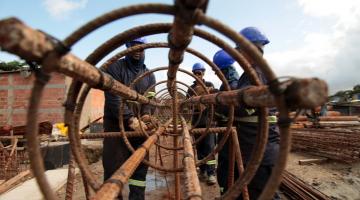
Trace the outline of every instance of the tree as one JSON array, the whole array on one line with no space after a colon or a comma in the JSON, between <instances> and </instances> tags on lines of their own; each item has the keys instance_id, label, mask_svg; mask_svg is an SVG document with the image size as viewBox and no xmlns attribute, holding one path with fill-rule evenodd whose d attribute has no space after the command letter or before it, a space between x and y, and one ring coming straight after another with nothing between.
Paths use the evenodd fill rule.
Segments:
<instances>
[{"instance_id":1,"label":"tree","mask_svg":"<svg viewBox=\"0 0 360 200\"><path fill-rule=\"evenodd\" d=\"M360 84L358 84L353 87L353 92L356 93L360 92Z\"/></svg>"},{"instance_id":2,"label":"tree","mask_svg":"<svg viewBox=\"0 0 360 200\"><path fill-rule=\"evenodd\" d=\"M0 71L13 71L21 69L22 67L26 65L26 63L24 62L19 61L15 60L14 61L6 62L0 62Z\"/></svg>"}]
</instances>

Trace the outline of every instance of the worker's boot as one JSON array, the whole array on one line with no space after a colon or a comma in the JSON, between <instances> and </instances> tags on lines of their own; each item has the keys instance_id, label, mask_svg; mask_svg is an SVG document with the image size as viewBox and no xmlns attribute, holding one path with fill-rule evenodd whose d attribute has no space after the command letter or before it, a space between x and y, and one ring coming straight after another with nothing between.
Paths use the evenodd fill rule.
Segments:
<instances>
[{"instance_id":1,"label":"worker's boot","mask_svg":"<svg viewBox=\"0 0 360 200\"><path fill-rule=\"evenodd\" d=\"M207 175L206 171L202 171L200 170L198 174L199 180L203 182L207 181Z\"/></svg>"}]
</instances>

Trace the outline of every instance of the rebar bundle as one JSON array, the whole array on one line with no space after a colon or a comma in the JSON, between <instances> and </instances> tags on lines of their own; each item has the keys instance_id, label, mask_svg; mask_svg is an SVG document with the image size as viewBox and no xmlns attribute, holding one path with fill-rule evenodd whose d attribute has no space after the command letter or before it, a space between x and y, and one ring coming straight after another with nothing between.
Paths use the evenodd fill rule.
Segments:
<instances>
[{"instance_id":1,"label":"rebar bundle","mask_svg":"<svg viewBox=\"0 0 360 200\"><path fill-rule=\"evenodd\" d=\"M244 192L244 199L248 198L246 186L255 174L264 153L268 135L267 108L276 106L279 112L281 140L278 161L260 199L266 199L274 194L281 181L281 175L285 167L287 157L290 147L291 135L289 131L291 120L289 113L290 108L312 108L323 104L327 98L327 86L325 82L316 78L308 79L292 79L282 82L278 80L268 64L253 45L238 33L220 22L205 15L208 1L204 0L189 1L185 0L176 0L174 5L152 4L143 4L117 9L96 18L78 29L62 41L56 39L42 32L34 30L15 18L0 20L0 45L1 49L17 55L30 63L35 62L43 66L36 73L36 78L29 105L27 128L28 147L32 170L46 199L57 199L52 191L44 174L44 169L37 139L37 113L42 92L53 72L61 73L74 78L69 90L65 106L65 122L68 127L73 160L77 163L82 175L87 198L96 199L109 199L117 197L124 185L137 167L142 162L155 169L175 173L175 199L181 199L180 186L184 186L186 199L201 199L201 192L195 167L204 163L221 150L229 137L232 141L234 158L232 162L236 162L241 175L221 198L226 199L234 199ZM158 108L154 117L155 125L151 131L110 133L79 136L79 122L83 106L89 92L93 87L121 96L125 101L140 105L150 105ZM81 148L81 139L90 137L121 137L133 154L113 175L110 180L103 184L96 179L86 161L84 153ZM84 61L69 52L72 46L85 36L95 30L113 21L139 14L152 13L174 15L174 20L172 24L159 23L134 27L120 33L99 46ZM129 87L114 79L102 71L116 60L132 52L149 48L169 48L169 65L153 69L134 80ZM208 64L223 83L227 91L214 94L196 95L190 98L177 85L187 85L177 80L176 75L180 71L195 78L191 73L179 68L185 53L193 54ZM193 49L187 48L194 35L214 44L228 52L250 76L254 86L244 89L230 91L229 85L221 71L205 56ZM234 107L240 105L259 108L259 136L251 158L244 170L242 165L241 154L236 131L232 127L234 116ZM156 100L151 100L135 91L132 86L145 77L162 70L167 70L167 79L149 87L153 88L157 85L166 84L167 90L157 91ZM106 61L100 68L96 67L100 60L126 42L140 37L168 32L168 43L157 43L143 44L128 48ZM243 47L245 52L249 54L260 68L270 84L262 85L255 71L238 51L215 35L198 28L196 24L201 24L222 34ZM195 161L192 148L207 135L212 133L225 134L212 152L204 159ZM193 113L193 105L205 104L211 111L207 129L193 129L185 122ZM173 166L169 167L156 164L144 158L152 146L162 149L173 151ZM229 107L227 127L211 128L215 105L225 105ZM69 167L67 199L72 198L74 176L73 163ZM134 149L127 137L146 137L146 140L139 149ZM173 137L173 146L162 143L160 137ZM190 134L202 134L194 142L191 138ZM181 184L180 174L183 174L185 183ZM120 119L124 106L120 106ZM123 119L118 124L123 128ZM201 85L206 90L205 85Z\"/></svg>"},{"instance_id":2,"label":"rebar bundle","mask_svg":"<svg viewBox=\"0 0 360 200\"><path fill-rule=\"evenodd\" d=\"M293 134L292 149L294 150L298 150L306 152L312 154L336 160L343 162L355 162L360 160L360 129L352 128L333 128L329 129L325 128L321 129L319 128L303 128L291 130Z\"/></svg>"},{"instance_id":3,"label":"rebar bundle","mask_svg":"<svg viewBox=\"0 0 360 200\"><path fill-rule=\"evenodd\" d=\"M280 188L285 195L289 198L293 200L330 200L330 197L327 196L316 189L310 185L301 180L294 175L289 172L285 170L283 173L283 180L280 186Z\"/></svg>"}]
</instances>

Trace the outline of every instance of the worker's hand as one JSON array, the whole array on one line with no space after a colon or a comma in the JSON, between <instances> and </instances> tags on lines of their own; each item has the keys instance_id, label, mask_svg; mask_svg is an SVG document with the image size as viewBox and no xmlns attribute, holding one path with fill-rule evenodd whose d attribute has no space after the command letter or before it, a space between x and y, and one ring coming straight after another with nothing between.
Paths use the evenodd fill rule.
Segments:
<instances>
[{"instance_id":1,"label":"worker's hand","mask_svg":"<svg viewBox=\"0 0 360 200\"><path fill-rule=\"evenodd\" d=\"M213 88L209 90L210 94L218 93L220 91L218 89L214 88Z\"/></svg>"},{"instance_id":2,"label":"worker's hand","mask_svg":"<svg viewBox=\"0 0 360 200\"><path fill-rule=\"evenodd\" d=\"M134 130L137 131L141 131L140 125L141 123L141 128L142 126L144 130L147 130L148 128L146 124L142 121L135 117L131 117L129 120L129 127Z\"/></svg>"},{"instance_id":3,"label":"worker's hand","mask_svg":"<svg viewBox=\"0 0 360 200\"><path fill-rule=\"evenodd\" d=\"M148 123L146 122L151 122L151 118L150 115L146 114L142 116L141 119L143 122Z\"/></svg>"}]
</instances>

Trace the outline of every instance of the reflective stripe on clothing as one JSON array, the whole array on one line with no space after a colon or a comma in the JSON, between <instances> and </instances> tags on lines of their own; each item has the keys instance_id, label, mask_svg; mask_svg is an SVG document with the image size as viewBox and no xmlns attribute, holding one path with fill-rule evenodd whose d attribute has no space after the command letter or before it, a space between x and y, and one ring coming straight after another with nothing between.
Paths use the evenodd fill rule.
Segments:
<instances>
[{"instance_id":1,"label":"reflective stripe on clothing","mask_svg":"<svg viewBox=\"0 0 360 200\"><path fill-rule=\"evenodd\" d=\"M144 181L132 179L129 179L129 185L131 185L141 187L145 187L146 186L146 182Z\"/></svg>"},{"instance_id":2,"label":"reflective stripe on clothing","mask_svg":"<svg viewBox=\"0 0 360 200\"><path fill-rule=\"evenodd\" d=\"M253 123L257 123L258 121L258 116L251 116L247 117L235 117L235 121L246 122ZM269 123L277 123L277 117L275 116L268 116L267 118Z\"/></svg>"},{"instance_id":3,"label":"reflective stripe on clothing","mask_svg":"<svg viewBox=\"0 0 360 200\"><path fill-rule=\"evenodd\" d=\"M216 165L216 160L209 160L209 162L208 160L206 164L209 165Z\"/></svg>"},{"instance_id":4,"label":"reflective stripe on clothing","mask_svg":"<svg viewBox=\"0 0 360 200\"><path fill-rule=\"evenodd\" d=\"M245 109L245 110L249 116L250 115L251 115L257 111L254 109Z\"/></svg>"}]
</instances>

